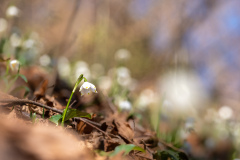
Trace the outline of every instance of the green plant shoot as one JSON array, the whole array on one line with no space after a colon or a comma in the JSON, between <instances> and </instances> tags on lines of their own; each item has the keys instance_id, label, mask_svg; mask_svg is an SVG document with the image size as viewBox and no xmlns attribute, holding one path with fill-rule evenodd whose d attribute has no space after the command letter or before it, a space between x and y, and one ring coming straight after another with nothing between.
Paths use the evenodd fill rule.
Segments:
<instances>
[{"instance_id":1,"label":"green plant shoot","mask_svg":"<svg viewBox=\"0 0 240 160\"><path fill-rule=\"evenodd\" d=\"M82 80L84 78L84 80L85 82L86 78L82 76L84 75L82 73L77 80L77 81L72 91L71 95L69 99L66 107L63 114L62 122L62 126L64 126L64 123L67 111L71 101L73 95L77 88L77 87Z\"/></svg>"}]
</instances>

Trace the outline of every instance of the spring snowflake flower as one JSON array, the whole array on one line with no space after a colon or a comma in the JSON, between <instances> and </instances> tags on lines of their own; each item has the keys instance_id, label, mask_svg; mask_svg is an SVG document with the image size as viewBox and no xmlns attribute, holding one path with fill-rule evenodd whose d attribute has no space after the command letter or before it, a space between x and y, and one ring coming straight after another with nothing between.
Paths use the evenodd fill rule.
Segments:
<instances>
[{"instance_id":1,"label":"spring snowflake flower","mask_svg":"<svg viewBox=\"0 0 240 160\"><path fill-rule=\"evenodd\" d=\"M128 110L126 111L131 110L132 106L132 105L129 101L125 100L121 101L119 103L119 108L121 108L123 110Z\"/></svg>"},{"instance_id":2,"label":"spring snowflake flower","mask_svg":"<svg viewBox=\"0 0 240 160\"><path fill-rule=\"evenodd\" d=\"M119 61L125 61L131 58L131 54L130 51L129 51L126 49L120 49L116 51L115 55L115 59Z\"/></svg>"},{"instance_id":3,"label":"spring snowflake flower","mask_svg":"<svg viewBox=\"0 0 240 160\"><path fill-rule=\"evenodd\" d=\"M18 60L14 60L10 61L10 66L11 70L16 71L19 69L20 63Z\"/></svg>"},{"instance_id":4,"label":"spring snowflake flower","mask_svg":"<svg viewBox=\"0 0 240 160\"><path fill-rule=\"evenodd\" d=\"M84 82L82 86L81 86L79 91L81 92L81 96L83 96L85 94L89 94L91 92L97 93L96 88L93 84L88 82Z\"/></svg>"},{"instance_id":5,"label":"spring snowflake flower","mask_svg":"<svg viewBox=\"0 0 240 160\"><path fill-rule=\"evenodd\" d=\"M15 6L9 6L6 12L6 15L9 17L15 17L19 15L19 9Z\"/></svg>"}]
</instances>

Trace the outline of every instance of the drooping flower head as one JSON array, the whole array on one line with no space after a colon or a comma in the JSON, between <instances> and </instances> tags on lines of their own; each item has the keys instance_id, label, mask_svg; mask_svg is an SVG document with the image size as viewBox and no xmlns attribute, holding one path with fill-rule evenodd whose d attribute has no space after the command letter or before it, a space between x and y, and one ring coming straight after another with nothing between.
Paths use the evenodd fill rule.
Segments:
<instances>
[{"instance_id":1,"label":"drooping flower head","mask_svg":"<svg viewBox=\"0 0 240 160\"><path fill-rule=\"evenodd\" d=\"M12 71L17 71L19 69L20 63L18 60L14 60L10 61L10 67Z\"/></svg>"},{"instance_id":2,"label":"drooping flower head","mask_svg":"<svg viewBox=\"0 0 240 160\"><path fill-rule=\"evenodd\" d=\"M19 9L15 6L9 6L6 11L6 15L9 17L17 17L19 14Z\"/></svg>"},{"instance_id":3,"label":"drooping flower head","mask_svg":"<svg viewBox=\"0 0 240 160\"><path fill-rule=\"evenodd\" d=\"M81 92L81 96L83 96L85 94L89 94L91 92L97 93L96 88L93 84L88 82L84 82L82 86L81 86L79 91Z\"/></svg>"}]
</instances>

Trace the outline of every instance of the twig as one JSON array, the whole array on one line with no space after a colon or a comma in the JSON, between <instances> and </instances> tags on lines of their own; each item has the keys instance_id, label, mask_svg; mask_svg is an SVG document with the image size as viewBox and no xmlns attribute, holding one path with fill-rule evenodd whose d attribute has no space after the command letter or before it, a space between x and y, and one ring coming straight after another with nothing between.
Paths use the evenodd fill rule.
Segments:
<instances>
[{"instance_id":1,"label":"twig","mask_svg":"<svg viewBox=\"0 0 240 160\"><path fill-rule=\"evenodd\" d=\"M176 147L175 147L172 145L167 143L162 140L159 139L159 142L166 146L167 148L171 148L176 151L185 153L187 155L185 151Z\"/></svg>"},{"instance_id":2,"label":"twig","mask_svg":"<svg viewBox=\"0 0 240 160\"><path fill-rule=\"evenodd\" d=\"M153 159L142 155L136 154L134 155L138 156L142 158L145 158L150 160L154 160Z\"/></svg>"},{"instance_id":3,"label":"twig","mask_svg":"<svg viewBox=\"0 0 240 160\"><path fill-rule=\"evenodd\" d=\"M30 104L38 106L43 108L43 107L58 113L61 113L62 115L63 111L62 110L56 109L46 105L33 101L24 99L3 99L5 100L0 100L0 103L10 103L14 105L23 105Z\"/></svg>"},{"instance_id":4,"label":"twig","mask_svg":"<svg viewBox=\"0 0 240 160\"><path fill-rule=\"evenodd\" d=\"M7 107L8 107L12 105L23 105L30 104L38 106L43 108L43 107L58 113L62 114L63 112L63 110L56 109L51 107L34 101L23 99L6 99L2 100L1 98L0 103L8 103L10 104L2 105L0 106ZM101 127L101 124L94 122L84 118L76 117L75 118L75 119L79 119L80 120L97 129L98 130L100 130L98 127ZM104 133L105 135L108 133ZM101 130L102 131L100 132L105 132L103 131Z\"/></svg>"},{"instance_id":5,"label":"twig","mask_svg":"<svg viewBox=\"0 0 240 160\"><path fill-rule=\"evenodd\" d=\"M73 105L74 104L78 101L75 100L69 105L70 109Z\"/></svg>"},{"instance_id":6,"label":"twig","mask_svg":"<svg viewBox=\"0 0 240 160\"><path fill-rule=\"evenodd\" d=\"M109 107L114 114L116 112L116 108L115 107L110 99L111 98L109 98L104 95L105 98L107 102Z\"/></svg>"},{"instance_id":7,"label":"twig","mask_svg":"<svg viewBox=\"0 0 240 160\"><path fill-rule=\"evenodd\" d=\"M110 139L112 138L105 132L94 125L90 123L88 123L90 122L85 119L81 118L77 118L75 119L79 119L84 122L96 129L101 132L105 135Z\"/></svg>"},{"instance_id":8,"label":"twig","mask_svg":"<svg viewBox=\"0 0 240 160\"><path fill-rule=\"evenodd\" d=\"M141 142L142 141L144 145L144 150L146 147L146 149L149 153L153 154L153 152L149 149L147 145L143 140L142 138Z\"/></svg>"}]
</instances>

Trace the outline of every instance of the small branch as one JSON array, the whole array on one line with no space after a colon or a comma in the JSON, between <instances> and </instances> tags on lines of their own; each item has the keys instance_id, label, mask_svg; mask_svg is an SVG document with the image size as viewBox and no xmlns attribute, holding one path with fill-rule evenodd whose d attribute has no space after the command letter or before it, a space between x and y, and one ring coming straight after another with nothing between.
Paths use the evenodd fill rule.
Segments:
<instances>
[{"instance_id":1,"label":"small branch","mask_svg":"<svg viewBox=\"0 0 240 160\"><path fill-rule=\"evenodd\" d=\"M165 142L164 141L159 139L159 142L166 146L168 148L170 148L176 151L185 153L187 155L185 151L174 146Z\"/></svg>"},{"instance_id":2,"label":"small branch","mask_svg":"<svg viewBox=\"0 0 240 160\"><path fill-rule=\"evenodd\" d=\"M141 140L144 145L144 149L146 150L151 154L153 154L153 152L149 149L147 145L143 140L144 139Z\"/></svg>"},{"instance_id":3,"label":"small branch","mask_svg":"<svg viewBox=\"0 0 240 160\"><path fill-rule=\"evenodd\" d=\"M105 135L110 139L112 138L105 132L99 128L94 125L90 123L89 124L89 120L88 122L87 119L80 118L76 118L76 119L80 119L82 121L86 123L92 127L103 133Z\"/></svg>"},{"instance_id":4,"label":"small branch","mask_svg":"<svg viewBox=\"0 0 240 160\"><path fill-rule=\"evenodd\" d=\"M5 100L0 100L0 103L10 103L14 105L23 105L30 104L38 106L43 108L43 107L58 113L61 113L62 115L63 111L62 110L56 109L46 105L33 101L24 99L3 99Z\"/></svg>"},{"instance_id":5,"label":"small branch","mask_svg":"<svg viewBox=\"0 0 240 160\"><path fill-rule=\"evenodd\" d=\"M153 160L153 159L139 154L135 154L135 155L140 157L143 158L151 160Z\"/></svg>"},{"instance_id":6,"label":"small branch","mask_svg":"<svg viewBox=\"0 0 240 160\"><path fill-rule=\"evenodd\" d=\"M109 98L104 95L105 98L107 102L109 107L113 113L116 113L116 109L112 102L110 98Z\"/></svg>"},{"instance_id":7,"label":"small branch","mask_svg":"<svg viewBox=\"0 0 240 160\"><path fill-rule=\"evenodd\" d=\"M43 107L58 113L62 114L63 112L63 110L56 109L51 107L34 101L23 99L6 99L2 100L1 98L0 103L7 103L9 104L1 105L3 107L9 107L13 105L25 105L30 104L38 106L43 108ZM76 117L74 118L77 119L78 119L84 122L93 127L93 126L97 128L99 129L97 130L101 130L97 127L101 127L101 124L94 122L84 118Z\"/></svg>"}]
</instances>

